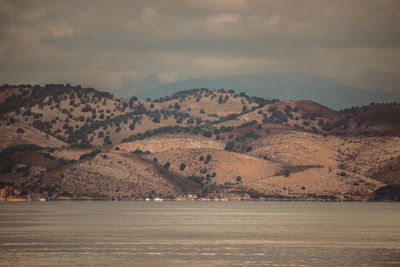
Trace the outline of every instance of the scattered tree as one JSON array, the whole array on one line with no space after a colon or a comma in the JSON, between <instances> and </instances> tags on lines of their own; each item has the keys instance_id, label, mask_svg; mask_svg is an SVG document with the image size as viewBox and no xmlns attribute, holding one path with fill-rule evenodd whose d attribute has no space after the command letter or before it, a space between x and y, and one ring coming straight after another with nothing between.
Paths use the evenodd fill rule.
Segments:
<instances>
[{"instance_id":1,"label":"scattered tree","mask_svg":"<svg viewBox=\"0 0 400 267\"><path fill-rule=\"evenodd\" d=\"M185 163L181 163L180 168L178 168L182 171L186 168L186 164Z\"/></svg>"},{"instance_id":2,"label":"scattered tree","mask_svg":"<svg viewBox=\"0 0 400 267\"><path fill-rule=\"evenodd\" d=\"M165 169L169 169L170 165L171 165L170 162L166 162L163 166Z\"/></svg>"}]
</instances>

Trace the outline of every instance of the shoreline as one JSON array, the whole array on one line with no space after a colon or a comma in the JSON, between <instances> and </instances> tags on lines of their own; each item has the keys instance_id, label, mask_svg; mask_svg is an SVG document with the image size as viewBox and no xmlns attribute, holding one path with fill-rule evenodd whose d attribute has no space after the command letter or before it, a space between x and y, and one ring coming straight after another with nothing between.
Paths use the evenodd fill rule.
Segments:
<instances>
[{"instance_id":1,"label":"shoreline","mask_svg":"<svg viewBox=\"0 0 400 267\"><path fill-rule=\"evenodd\" d=\"M70 199L45 199L43 198L39 199L35 199L18 198L14 199L0 199L0 203L4 203L33 202L66 202L64 201L73 202L81 202L85 201L100 202L100 201L107 202L127 201L148 202L356 202L360 203L371 202L377 203L378 202L391 202L395 203L400 201L378 200L343 200L335 199L337 200L315 199L271 199L273 198L265 199L238 199L234 198L212 199L207 198L197 199L160 199L156 200L150 199L149 200L145 199L88 199L84 198Z\"/></svg>"}]
</instances>

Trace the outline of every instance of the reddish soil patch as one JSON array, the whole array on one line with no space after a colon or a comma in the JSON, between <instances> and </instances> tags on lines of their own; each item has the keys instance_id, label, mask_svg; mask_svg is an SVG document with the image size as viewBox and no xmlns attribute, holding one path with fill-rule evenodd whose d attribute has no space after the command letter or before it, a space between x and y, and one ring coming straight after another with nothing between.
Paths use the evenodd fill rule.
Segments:
<instances>
[{"instance_id":1,"label":"reddish soil patch","mask_svg":"<svg viewBox=\"0 0 400 267\"><path fill-rule=\"evenodd\" d=\"M365 121L363 122L370 123L377 123L392 124L396 124L400 125L400 106L384 106L380 107L376 107L362 113L356 116L357 119L361 119Z\"/></svg>"},{"instance_id":2,"label":"reddish soil patch","mask_svg":"<svg viewBox=\"0 0 400 267\"><path fill-rule=\"evenodd\" d=\"M360 121L364 124L371 125L381 125L385 127L385 135L400 136L400 106L396 106L387 106L375 107L356 116L355 121Z\"/></svg>"},{"instance_id":3,"label":"reddish soil patch","mask_svg":"<svg viewBox=\"0 0 400 267\"><path fill-rule=\"evenodd\" d=\"M338 112L335 111L327 107L312 101L304 100L300 100L302 101L295 101L295 104L297 108L298 108L300 112L304 112L305 114L312 115L316 117L322 117L326 120L334 121L340 119L344 116Z\"/></svg>"}]
</instances>

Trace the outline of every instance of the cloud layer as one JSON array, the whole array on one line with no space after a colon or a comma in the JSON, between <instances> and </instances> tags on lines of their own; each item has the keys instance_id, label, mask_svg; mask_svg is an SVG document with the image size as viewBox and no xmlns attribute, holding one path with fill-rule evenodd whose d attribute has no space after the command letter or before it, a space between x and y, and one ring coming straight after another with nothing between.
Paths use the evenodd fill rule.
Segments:
<instances>
[{"instance_id":1,"label":"cloud layer","mask_svg":"<svg viewBox=\"0 0 400 267\"><path fill-rule=\"evenodd\" d=\"M160 83L201 76L212 76L233 74L305 72L343 78L370 68L400 73L400 1L378 0L323 1L313 0L279 1L236 0L128 1L16 1L0 0L0 83L17 83L23 82L38 83L66 82L113 91L118 95L128 95L156 86Z\"/></svg>"}]
</instances>

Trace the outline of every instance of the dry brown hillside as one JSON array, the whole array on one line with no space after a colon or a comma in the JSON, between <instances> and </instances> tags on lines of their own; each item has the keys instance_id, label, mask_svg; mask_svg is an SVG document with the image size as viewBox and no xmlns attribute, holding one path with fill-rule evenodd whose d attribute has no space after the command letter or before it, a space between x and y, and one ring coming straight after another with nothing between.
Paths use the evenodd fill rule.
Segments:
<instances>
[{"instance_id":1,"label":"dry brown hillside","mask_svg":"<svg viewBox=\"0 0 400 267\"><path fill-rule=\"evenodd\" d=\"M400 183L400 130L400 110L397 104L372 104L368 106L351 108L338 112L311 101L281 101L258 98L223 90L196 89L181 91L171 96L152 101L140 101L135 96L128 100L114 98L112 94L78 86L54 85L43 86L19 85L5 85L0 88L0 160L0 185L3 198L13 197L18 191L18 197L57 199L61 198L84 199L140 199L157 196L176 198L194 195L209 198L270 198L289 199L366 200L374 198L376 190L387 185Z\"/></svg>"},{"instance_id":2,"label":"dry brown hillside","mask_svg":"<svg viewBox=\"0 0 400 267\"><path fill-rule=\"evenodd\" d=\"M38 145L42 147L55 147L57 148L70 146L67 143L57 139L56 138L41 131L35 128L22 124L13 124L15 125L3 126L1 127L0 136L0 150L13 145L28 144L34 144Z\"/></svg>"},{"instance_id":3,"label":"dry brown hillside","mask_svg":"<svg viewBox=\"0 0 400 267\"><path fill-rule=\"evenodd\" d=\"M175 172L192 177L198 177L205 186L218 185L215 189L216 192L230 191L234 188L242 192L251 191L260 192L267 196L277 196L303 198L311 198L316 195L324 198L328 196L338 199L367 199L382 183L370 178L365 174L344 170L342 164L341 154L339 148L348 141L340 137L325 137L309 133L295 131L278 134L271 134L248 143L253 146L253 150L245 154L241 154L223 150L217 146L199 148L197 143L188 143L187 139L174 137L173 141L174 147L167 147L162 141L168 142L168 136L148 139L148 142L140 141L123 144L120 149L137 149L153 152L149 154L143 156L154 160L159 164Z\"/></svg>"},{"instance_id":4,"label":"dry brown hillside","mask_svg":"<svg viewBox=\"0 0 400 267\"><path fill-rule=\"evenodd\" d=\"M108 199L142 199L147 197L156 195L162 197L174 198L181 193L177 186L170 181L156 168L153 165L134 155L121 152L111 152L109 153L99 153L93 158L82 160L71 165L54 171L45 176L46 181L46 186L50 187L52 191L48 197L55 198L62 196L64 197L81 198Z\"/></svg>"}]
</instances>

